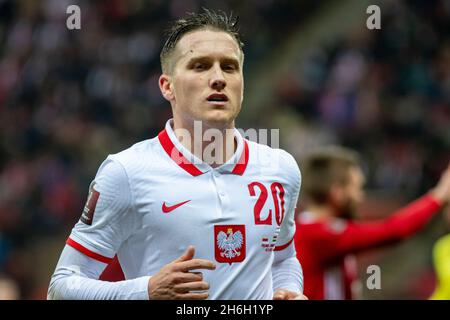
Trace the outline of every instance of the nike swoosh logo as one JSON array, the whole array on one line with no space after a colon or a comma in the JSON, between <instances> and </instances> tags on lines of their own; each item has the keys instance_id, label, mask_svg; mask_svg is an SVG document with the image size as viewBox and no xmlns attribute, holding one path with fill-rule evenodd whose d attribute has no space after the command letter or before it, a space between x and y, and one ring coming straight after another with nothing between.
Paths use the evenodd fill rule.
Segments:
<instances>
[{"instance_id":1,"label":"nike swoosh logo","mask_svg":"<svg viewBox=\"0 0 450 320\"><path fill-rule=\"evenodd\" d=\"M162 210L164 213L168 213L187 203L192 200L188 200L171 206L167 206L165 202L164 202L162 206Z\"/></svg>"}]
</instances>

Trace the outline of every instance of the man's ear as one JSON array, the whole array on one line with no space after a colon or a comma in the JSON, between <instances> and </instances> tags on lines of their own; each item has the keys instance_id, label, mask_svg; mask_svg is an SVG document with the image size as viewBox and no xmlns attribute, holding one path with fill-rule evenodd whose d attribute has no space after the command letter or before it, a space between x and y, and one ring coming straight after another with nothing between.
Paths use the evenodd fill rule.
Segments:
<instances>
[{"instance_id":1,"label":"man's ear","mask_svg":"<svg viewBox=\"0 0 450 320\"><path fill-rule=\"evenodd\" d=\"M166 74L162 74L159 78L159 87L163 96L166 100L171 101L174 99L173 89L170 76Z\"/></svg>"},{"instance_id":2,"label":"man's ear","mask_svg":"<svg viewBox=\"0 0 450 320\"><path fill-rule=\"evenodd\" d=\"M343 202L345 194L345 191L342 185L337 184L333 184L330 188L329 194L329 198L331 203L339 205Z\"/></svg>"}]
</instances>

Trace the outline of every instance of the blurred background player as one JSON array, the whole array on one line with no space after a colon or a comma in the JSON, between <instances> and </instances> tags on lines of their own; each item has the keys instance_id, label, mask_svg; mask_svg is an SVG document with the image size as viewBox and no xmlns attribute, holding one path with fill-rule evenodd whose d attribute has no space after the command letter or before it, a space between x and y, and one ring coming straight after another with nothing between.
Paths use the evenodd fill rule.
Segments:
<instances>
[{"instance_id":1,"label":"blurred background player","mask_svg":"<svg viewBox=\"0 0 450 320\"><path fill-rule=\"evenodd\" d=\"M423 228L431 219L450 200L450 165L446 169L437 185L426 194L382 220L366 222L355 220L358 206L363 202L365 178L356 153L348 149L331 146L317 149L301 160L303 179L302 190L306 203L304 210L298 217L295 241L298 259L302 262L305 278L305 294L311 299L324 299L328 300L360 298L357 266L354 254L370 249L405 240ZM442 249L434 251L442 260ZM444 248L444 241L437 248ZM439 267L444 262L439 261ZM441 271L438 276L444 276Z\"/></svg>"},{"instance_id":2,"label":"blurred background player","mask_svg":"<svg viewBox=\"0 0 450 320\"><path fill-rule=\"evenodd\" d=\"M450 232L437 240L433 247L432 253L434 270L436 277L436 287L430 299L435 300L450 300ZM447 222L447 226L450 227L450 206L447 206L446 214Z\"/></svg>"}]
</instances>

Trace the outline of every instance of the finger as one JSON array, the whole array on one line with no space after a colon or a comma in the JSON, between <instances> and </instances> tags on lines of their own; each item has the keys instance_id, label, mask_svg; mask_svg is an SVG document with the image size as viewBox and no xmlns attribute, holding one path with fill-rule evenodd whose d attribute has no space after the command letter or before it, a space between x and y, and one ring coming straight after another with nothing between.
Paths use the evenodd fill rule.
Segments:
<instances>
[{"instance_id":1,"label":"finger","mask_svg":"<svg viewBox=\"0 0 450 320\"><path fill-rule=\"evenodd\" d=\"M203 276L201 272L178 272L175 278L174 282L178 284L179 283L196 282L201 281L203 280Z\"/></svg>"},{"instance_id":2,"label":"finger","mask_svg":"<svg viewBox=\"0 0 450 320\"><path fill-rule=\"evenodd\" d=\"M190 272L188 273L194 274L198 276L202 279L203 279L203 273L201 272Z\"/></svg>"},{"instance_id":3,"label":"finger","mask_svg":"<svg viewBox=\"0 0 450 320\"><path fill-rule=\"evenodd\" d=\"M177 299L184 300L203 300L208 298L209 297L209 293L207 292L203 293L185 293L179 294L177 295Z\"/></svg>"},{"instance_id":4,"label":"finger","mask_svg":"<svg viewBox=\"0 0 450 320\"><path fill-rule=\"evenodd\" d=\"M214 270L216 267L214 263L212 261L204 259L192 259L190 260L177 263L174 267L174 271L178 271L185 272L196 269L201 269Z\"/></svg>"},{"instance_id":5,"label":"finger","mask_svg":"<svg viewBox=\"0 0 450 320\"><path fill-rule=\"evenodd\" d=\"M182 255L178 258L173 261L174 262L181 262L190 260L194 257L195 251L195 247L191 245L190 245Z\"/></svg>"},{"instance_id":6,"label":"finger","mask_svg":"<svg viewBox=\"0 0 450 320\"><path fill-rule=\"evenodd\" d=\"M303 296L304 295L300 294L293 292L289 292L287 296L287 300L303 300Z\"/></svg>"},{"instance_id":7,"label":"finger","mask_svg":"<svg viewBox=\"0 0 450 320\"><path fill-rule=\"evenodd\" d=\"M274 293L273 300L283 300L287 299L287 292L284 290L278 290Z\"/></svg>"},{"instance_id":8,"label":"finger","mask_svg":"<svg viewBox=\"0 0 450 320\"><path fill-rule=\"evenodd\" d=\"M302 294L299 294L295 297L294 297L291 299L289 300L309 300L308 297Z\"/></svg>"},{"instance_id":9,"label":"finger","mask_svg":"<svg viewBox=\"0 0 450 320\"><path fill-rule=\"evenodd\" d=\"M209 285L208 283L203 281L198 281L200 282L195 282L181 283L174 286L175 291L183 293L186 293L192 291L204 291L209 290Z\"/></svg>"}]
</instances>

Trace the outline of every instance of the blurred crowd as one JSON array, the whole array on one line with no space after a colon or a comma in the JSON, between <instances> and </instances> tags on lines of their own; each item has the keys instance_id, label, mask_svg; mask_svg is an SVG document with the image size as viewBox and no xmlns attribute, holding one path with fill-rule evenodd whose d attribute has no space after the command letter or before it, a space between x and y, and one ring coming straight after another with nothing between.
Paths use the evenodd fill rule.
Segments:
<instances>
[{"instance_id":1,"label":"blurred crowd","mask_svg":"<svg viewBox=\"0 0 450 320\"><path fill-rule=\"evenodd\" d=\"M276 89L278 103L273 106L273 113L281 107L299 121L287 121L293 128L289 139L291 152L301 156L307 146L313 144L338 143L358 150L362 155L370 175L369 186L373 188L406 192L408 196L417 196L434 184L450 159L450 3L446 1L384 1L381 7L382 30L370 30L366 28L357 28L332 42L309 48L305 58L292 65L291 70L283 76Z\"/></svg>"},{"instance_id":2,"label":"blurred crowd","mask_svg":"<svg viewBox=\"0 0 450 320\"><path fill-rule=\"evenodd\" d=\"M66 236L80 215L87 195L88 186L102 160L109 154L117 152L140 140L155 137L171 114L170 108L160 93L156 82L160 73L159 54L163 40L163 32L169 21L202 7L218 8L239 14L244 43L246 72L280 45L288 34L328 2L259 0L243 1L161 0L144 1L137 0L71 1L67 0L15 1L0 0L0 278L13 279L18 286L13 293L20 298L45 298L47 279L37 279L30 247L46 240ZM391 2L388 11L383 13L382 31L356 30L330 44L309 48L307 58L297 62L276 86L274 92L277 103L271 109L268 127L282 127L288 134L282 147L300 156L309 143L338 143L360 150L370 175L368 187L403 192L408 196L416 196L434 184L450 158L450 5L448 1L416 1ZM81 9L81 30L68 30L66 8L77 3ZM47 261L49 276L57 261ZM279 120L284 115L293 115L294 121ZM252 81L249 73L245 81Z\"/></svg>"}]
</instances>

